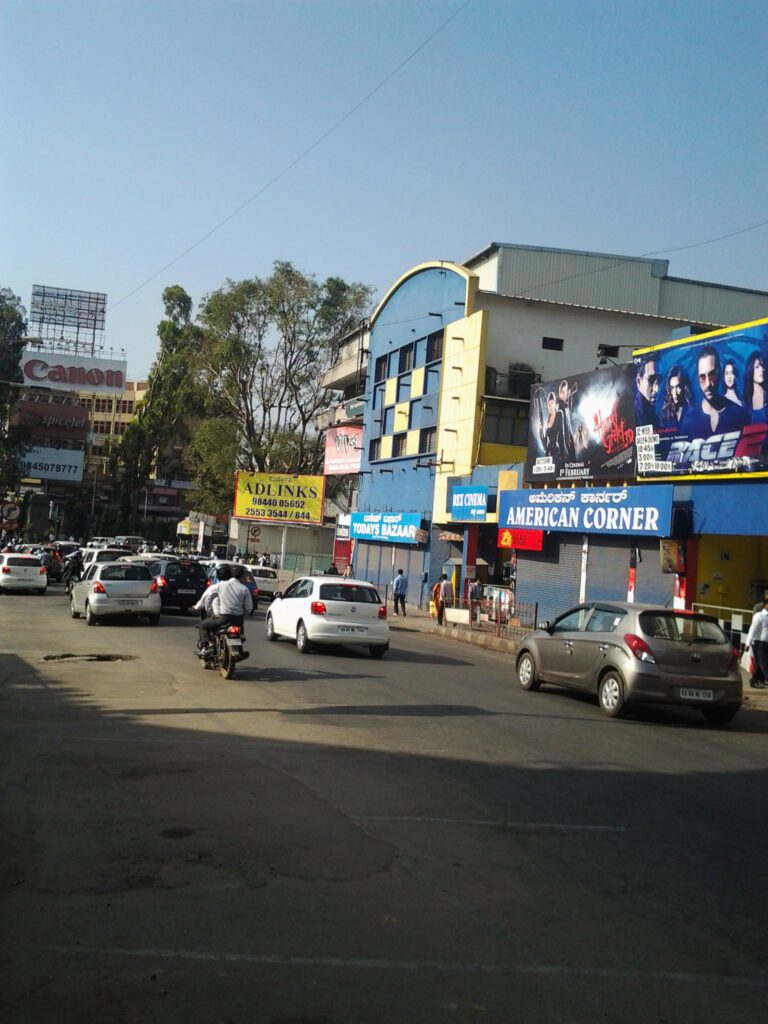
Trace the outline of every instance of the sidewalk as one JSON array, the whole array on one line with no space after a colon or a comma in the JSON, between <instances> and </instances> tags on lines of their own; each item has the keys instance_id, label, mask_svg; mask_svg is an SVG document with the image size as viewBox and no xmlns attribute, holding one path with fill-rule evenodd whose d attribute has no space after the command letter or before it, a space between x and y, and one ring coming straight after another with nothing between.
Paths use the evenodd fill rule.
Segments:
<instances>
[{"instance_id":1,"label":"sidewalk","mask_svg":"<svg viewBox=\"0 0 768 1024\"><path fill-rule=\"evenodd\" d=\"M459 642L468 643L484 649L514 655L520 646L517 640L496 637L490 634L467 629L459 626L438 626L435 620L426 612L414 606L406 604L406 617L396 616L388 605L388 622L393 633L400 632L425 633L442 636ZM742 670L744 709L768 712L768 690L756 690L750 688L746 676Z\"/></svg>"}]
</instances>

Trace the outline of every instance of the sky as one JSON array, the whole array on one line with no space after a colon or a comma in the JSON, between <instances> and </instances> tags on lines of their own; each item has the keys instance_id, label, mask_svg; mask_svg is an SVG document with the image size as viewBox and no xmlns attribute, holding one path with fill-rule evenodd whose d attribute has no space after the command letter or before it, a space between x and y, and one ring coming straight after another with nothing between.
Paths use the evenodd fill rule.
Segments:
<instances>
[{"instance_id":1,"label":"sky","mask_svg":"<svg viewBox=\"0 0 768 1024\"><path fill-rule=\"evenodd\" d=\"M0 68L0 287L12 288L28 309L33 283L108 293L105 345L126 351L130 377L145 376L156 353L163 288L180 283L196 302L228 280L268 276L275 260L289 260L305 273L367 283L380 298L408 268L432 258L461 262L493 241L621 254L669 256L671 275L768 291L768 75L764 56L768 17L764 0L589 0L439 0L46 0L0 0L3 58ZM668 251L737 232L731 237L673 253Z\"/></svg>"}]
</instances>

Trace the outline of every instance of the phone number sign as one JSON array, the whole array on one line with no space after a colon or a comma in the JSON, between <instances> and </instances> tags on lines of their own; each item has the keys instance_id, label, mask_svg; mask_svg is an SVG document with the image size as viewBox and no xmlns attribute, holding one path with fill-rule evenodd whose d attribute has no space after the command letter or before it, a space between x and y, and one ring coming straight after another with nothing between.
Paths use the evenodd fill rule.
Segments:
<instances>
[{"instance_id":1,"label":"phone number sign","mask_svg":"<svg viewBox=\"0 0 768 1024\"><path fill-rule=\"evenodd\" d=\"M43 447L34 447L27 450L20 460L25 478L33 479L63 481L67 480L78 482L82 481L84 464L84 452L80 450L58 449Z\"/></svg>"},{"instance_id":2,"label":"phone number sign","mask_svg":"<svg viewBox=\"0 0 768 1024\"><path fill-rule=\"evenodd\" d=\"M233 518L259 522L273 522L287 524L322 525L325 487L325 478L320 476L256 473L241 471L236 474Z\"/></svg>"}]
</instances>

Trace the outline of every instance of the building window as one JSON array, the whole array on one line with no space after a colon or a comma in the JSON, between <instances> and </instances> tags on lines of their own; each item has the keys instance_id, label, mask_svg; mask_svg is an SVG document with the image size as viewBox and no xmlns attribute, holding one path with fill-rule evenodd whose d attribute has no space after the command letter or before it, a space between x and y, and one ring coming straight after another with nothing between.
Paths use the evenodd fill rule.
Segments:
<instances>
[{"instance_id":1,"label":"building window","mask_svg":"<svg viewBox=\"0 0 768 1024\"><path fill-rule=\"evenodd\" d=\"M486 402L482 435L482 441L497 444L526 446L528 438L529 404Z\"/></svg>"},{"instance_id":2,"label":"building window","mask_svg":"<svg viewBox=\"0 0 768 1024\"><path fill-rule=\"evenodd\" d=\"M427 345L426 362L428 363L442 359L443 352L443 331L441 330L428 336L427 341Z\"/></svg>"},{"instance_id":3,"label":"building window","mask_svg":"<svg viewBox=\"0 0 768 1024\"><path fill-rule=\"evenodd\" d=\"M436 443L437 431L436 427L421 429L420 436L419 453L434 453L436 450Z\"/></svg>"},{"instance_id":4,"label":"building window","mask_svg":"<svg viewBox=\"0 0 768 1024\"><path fill-rule=\"evenodd\" d=\"M421 419L421 399L416 399L410 404L409 415L409 421L408 426L410 430L418 427Z\"/></svg>"},{"instance_id":5,"label":"building window","mask_svg":"<svg viewBox=\"0 0 768 1024\"><path fill-rule=\"evenodd\" d=\"M410 398L411 388L411 375L409 374L403 377L398 381L397 392L397 403L411 399Z\"/></svg>"},{"instance_id":6,"label":"building window","mask_svg":"<svg viewBox=\"0 0 768 1024\"><path fill-rule=\"evenodd\" d=\"M564 342L562 338L546 337L542 337L542 349L553 351L563 351Z\"/></svg>"},{"instance_id":7,"label":"building window","mask_svg":"<svg viewBox=\"0 0 768 1024\"><path fill-rule=\"evenodd\" d=\"M382 384L375 387L373 394L373 409L380 409L384 403L385 385Z\"/></svg>"},{"instance_id":8,"label":"building window","mask_svg":"<svg viewBox=\"0 0 768 1024\"><path fill-rule=\"evenodd\" d=\"M383 423L381 433L385 435L391 434L393 432L394 422L394 407L390 407L385 410L383 417Z\"/></svg>"},{"instance_id":9,"label":"building window","mask_svg":"<svg viewBox=\"0 0 768 1024\"><path fill-rule=\"evenodd\" d=\"M369 446L369 461L375 461L381 458L381 438L376 438L378 439L371 440Z\"/></svg>"},{"instance_id":10,"label":"building window","mask_svg":"<svg viewBox=\"0 0 768 1024\"><path fill-rule=\"evenodd\" d=\"M598 355L602 357L617 358L619 357L619 346L601 344L598 347Z\"/></svg>"},{"instance_id":11,"label":"building window","mask_svg":"<svg viewBox=\"0 0 768 1024\"><path fill-rule=\"evenodd\" d=\"M431 394L439 392L439 376L440 372L438 368L427 369L425 376L425 394Z\"/></svg>"},{"instance_id":12,"label":"building window","mask_svg":"<svg viewBox=\"0 0 768 1024\"><path fill-rule=\"evenodd\" d=\"M385 355L377 358L375 365L375 375L374 380L377 382L385 380L387 375L387 356Z\"/></svg>"},{"instance_id":13,"label":"building window","mask_svg":"<svg viewBox=\"0 0 768 1024\"><path fill-rule=\"evenodd\" d=\"M401 373L407 372L413 368L414 347L412 343L402 347L399 352L398 371Z\"/></svg>"},{"instance_id":14,"label":"building window","mask_svg":"<svg viewBox=\"0 0 768 1024\"><path fill-rule=\"evenodd\" d=\"M393 440L393 457L398 457L406 455L407 439L407 434L405 433L395 434Z\"/></svg>"}]
</instances>

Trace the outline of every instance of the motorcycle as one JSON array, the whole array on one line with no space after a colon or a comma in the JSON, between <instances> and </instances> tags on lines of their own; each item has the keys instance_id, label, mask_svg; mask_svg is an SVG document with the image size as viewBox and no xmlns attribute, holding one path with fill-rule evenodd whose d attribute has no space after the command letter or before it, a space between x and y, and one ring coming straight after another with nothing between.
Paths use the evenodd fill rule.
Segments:
<instances>
[{"instance_id":1,"label":"motorcycle","mask_svg":"<svg viewBox=\"0 0 768 1024\"><path fill-rule=\"evenodd\" d=\"M236 664L249 658L249 652L244 649L245 634L242 626L232 624L220 626L212 636L207 646L199 652L199 657L202 667L206 670L218 668L222 677L226 679L231 679L235 676Z\"/></svg>"}]
</instances>

